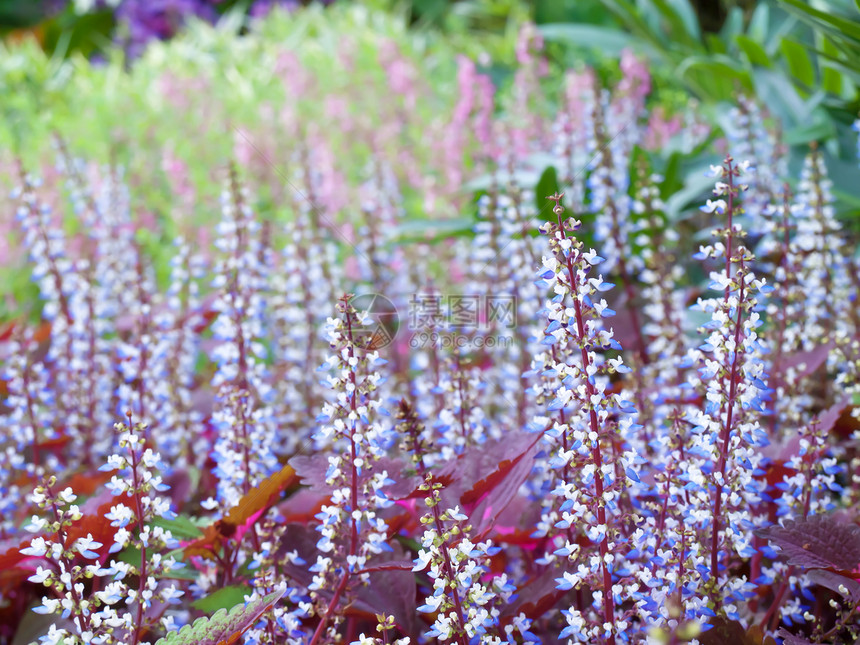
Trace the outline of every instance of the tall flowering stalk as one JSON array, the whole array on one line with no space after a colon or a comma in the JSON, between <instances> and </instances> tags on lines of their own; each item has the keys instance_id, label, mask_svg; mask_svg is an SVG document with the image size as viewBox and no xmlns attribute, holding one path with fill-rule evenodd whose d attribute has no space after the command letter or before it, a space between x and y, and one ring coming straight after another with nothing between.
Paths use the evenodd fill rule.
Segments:
<instances>
[{"instance_id":1,"label":"tall flowering stalk","mask_svg":"<svg viewBox=\"0 0 860 645\"><path fill-rule=\"evenodd\" d=\"M229 183L222 197L223 219L219 226L220 238L216 244L224 254L214 286L221 290L214 306L219 313L213 324L213 334L220 341L213 354L218 367L212 381L216 394L216 407L212 418L220 434L215 446L216 473L219 479L218 501L225 510L235 506L241 497L273 470L277 464L275 454L278 444L274 439L268 396L270 389L266 376L265 360L267 351L262 342L264 335L265 285L258 244L254 236L259 227L248 202L249 194L240 184L235 169L231 169Z\"/></svg>"},{"instance_id":2,"label":"tall flowering stalk","mask_svg":"<svg viewBox=\"0 0 860 645\"><path fill-rule=\"evenodd\" d=\"M720 608L722 598L746 587L743 578L733 578L726 589L725 560L731 550L745 557L754 555L750 542L751 516L749 510L761 494L760 485L752 477L761 457L757 447L768 442L766 434L759 424L758 415L763 408L763 395L767 391L762 342L756 331L761 324L756 295L770 291L764 280L757 279L750 269L755 256L742 244L744 233L735 218L741 211L738 195L747 187L737 179L750 169L748 161L738 164L728 155L722 166L711 167L719 179L714 190L717 200L709 200L703 210L726 216L726 225L714 232L723 240L701 248L696 257L724 259L724 271L711 273L711 288L721 293L721 297L699 300L698 308L712 317L703 329L710 335L698 351L700 387L705 400L703 409L693 412L694 452L703 456L712 463L704 469L707 479L701 483L710 498L710 516L699 515L705 520L710 544L710 581L714 606Z\"/></svg>"},{"instance_id":3,"label":"tall flowering stalk","mask_svg":"<svg viewBox=\"0 0 860 645\"><path fill-rule=\"evenodd\" d=\"M414 571L426 571L433 583L433 590L417 611L434 615L434 621L424 636L445 643L464 645L474 642L502 643L501 634L505 634L506 642L534 643L536 638L528 630L532 622L521 614L503 628L500 624L500 610L510 603L514 589L505 573L488 579L489 559L501 550L489 541L474 543L468 538L472 528L467 523L468 518L456 507L443 510L442 492L444 488L424 461L430 447L424 438L422 425L411 406L405 401L400 402L398 432L404 436L403 448L410 456L416 472L424 480L419 489L424 493L424 502L429 511L419 519L424 529L419 552L414 562Z\"/></svg>"},{"instance_id":4,"label":"tall flowering stalk","mask_svg":"<svg viewBox=\"0 0 860 645\"><path fill-rule=\"evenodd\" d=\"M313 420L321 402L313 381L305 376L323 361L327 348L321 332L325 324L326 313L337 296L334 287L340 280L336 245L330 240L323 239L326 229L322 227L321 216L334 217L335 211L323 204L313 191L320 182L311 172L310 162L306 158L312 153L304 148L295 160L295 182L301 187L302 195L296 194L293 203L296 218L286 227L286 244L267 270L269 291L267 302L269 332L271 336L273 385L276 395L272 405L285 453L292 454L313 434ZM318 172L324 171L317 162L314 166Z\"/></svg>"},{"instance_id":5,"label":"tall flowering stalk","mask_svg":"<svg viewBox=\"0 0 860 645\"><path fill-rule=\"evenodd\" d=\"M375 369L385 363L376 351L370 351L372 335L363 327L367 321L366 312L358 313L350 303L352 295L344 295L337 306L341 317L328 319L327 335L334 353L320 369L336 371L334 376L328 375L328 384L334 393L334 401L323 406L322 426L314 436L318 449L332 449L325 481L333 493L319 513L317 559L310 569L315 575L309 588L314 614L319 617L319 622L310 641L311 645L336 639L338 625L342 617L338 610L356 584L367 580L367 573L363 571L372 556L388 549L386 522L375 512L391 505L382 489L390 482L386 470L375 470L376 462L386 453L388 435L376 419L384 410L375 393L383 378ZM333 593L329 599L320 592L332 589Z\"/></svg>"},{"instance_id":6,"label":"tall flowering stalk","mask_svg":"<svg viewBox=\"0 0 860 645\"><path fill-rule=\"evenodd\" d=\"M107 485L117 501L105 516L114 530L109 553L115 553L132 547L139 556L138 563L125 558L111 560L109 567L103 567L105 556L98 552L104 545L96 541L91 534L80 538L82 514L75 502L77 497L70 487L57 492L57 479L52 475L33 491L32 502L47 513L47 519L34 515L28 530L39 534L20 552L25 556L43 559L46 566L39 565L29 580L53 590L53 598L45 596L35 612L45 614L62 613L63 617L71 616L76 634L53 624L48 634L49 642L112 644L126 643L133 645L144 642L142 636L158 624L167 630L174 626L174 618L165 612L183 595L173 582L168 584L162 579L180 566L172 556L165 553L177 544L168 530L154 524L153 519L175 519L168 501L158 494L167 488L155 470L160 466L160 457L150 449L144 448L143 425L132 426L130 414L127 425L117 424L120 450L125 450L126 454L113 453L99 470L120 472ZM98 585L89 584L93 578L100 579ZM112 575L113 580L101 586Z\"/></svg>"},{"instance_id":7,"label":"tall flowering stalk","mask_svg":"<svg viewBox=\"0 0 860 645\"><path fill-rule=\"evenodd\" d=\"M39 534L20 552L25 556L44 559L45 566L39 565L29 581L40 584L53 591L53 597L43 596L42 601L33 611L42 614L61 614L66 618L70 618L77 633L52 625L48 633L51 642L88 643L108 643L106 632L109 625L103 625L94 613L101 604L98 598L92 600L86 595L85 584L88 579L109 573L98 564L99 554L93 550L104 546L93 539L92 534L72 540L71 529L83 517L76 503L77 497L70 487L57 491L57 477L51 476L33 490L31 501L46 513L47 518L34 515L30 524L27 528L30 532Z\"/></svg>"},{"instance_id":8,"label":"tall flowering stalk","mask_svg":"<svg viewBox=\"0 0 860 645\"><path fill-rule=\"evenodd\" d=\"M747 178L749 188L745 203L745 209L750 227L754 230L760 230L764 222L763 217L769 204L778 198L781 191L781 180L786 174L787 159L784 146L780 142L779 130L774 127L768 127L768 112L757 101L741 94L737 100L737 105L731 109L726 121L728 138L731 143L731 149L737 158L747 159L756 170L755 174Z\"/></svg>"},{"instance_id":9,"label":"tall flowering stalk","mask_svg":"<svg viewBox=\"0 0 860 645\"><path fill-rule=\"evenodd\" d=\"M610 330L605 329L601 319L614 314L604 299L597 300L598 295L612 287L600 277L589 277L592 267L603 261L594 250L587 251L574 234L582 225L574 218L563 219L562 195L551 196L557 220L540 227L549 240L550 255L544 257L541 278L556 295L547 305L547 319L544 343L553 349L553 362L546 366L547 373L556 383L554 396L547 410L564 410L567 414L557 431L565 435L564 449L557 447L552 464L566 474L558 480L553 494L562 498L561 519L555 525L556 529L582 531L587 541L583 547L572 538L554 553L578 567L574 570L567 569L558 580L560 589L580 588L583 584L595 586L593 605L600 618L594 622L583 616L581 607L572 607L565 612L568 625L561 634L562 638L593 641L597 639L612 645L627 623L615 614L622 588L613 581L616 570L624 568L625 536L621 525L624 512L620 503L626 487L639 479L633 467L633 456L626 452L622 435L632 422L633 406L608 388L610 375L628 370L621 358L606 358L604 352L622 349Z\"/></svg>"},{"instance_id":10,"label":"tall flowering stalk","mask_svg":"<svg viewBox=\"0 0 860 645\"><path fill-rule=\"evenodd\" d=\"M106 517L116 529L109 552L114 553L132 547L139 556L139 561L111 560L110 567L115 579L95 595L104 606L99 615L99 620L124 633L123 641L136 645L143 642L143 636L152 626L159 625L168 630L174 627L174 617L164 612L183 595L174 582L167 583L163 578L182 566L168 551L179 546L170 531L153 522L158 519L175 519L169 500L159 494L168 489L157 472L163 467L159 454L144 446L145 425L133 424L130 413L126 425L117 424L116 428L120 435L119 447L126 454L114 453L100 469L107 472L118 471L107 486L115 496L125 499L112 506ZM136 576L136 584L126 582L126 576Z\"/></svg>"},{"instance_id":11,"label":"tall flowering stalk","mask_svg":"<svg viewBox=\"0 0 860 645\"><path fill-rule=\"evenodd\" d=\"M154 384L153 388L157 394L155 412L160 421L157 441L163 457L173 468L185 465L200 466L208 448L202 433L202 413L194 408L192 400L200 339L194 329L201 325L199 283L205 273L206 263L201 254L193 254L189 245L181 237L173 241L176 253L170 262L170 280L163 309L153 315L157 340L154 353L163 370L163 378Z\"/></svg>"},{"instance_id":12,"label":"tall flowering stalk","mask_svg":"<svg viewBox=\"0 0 860 645\"><path fill-rule=\"evenodd\" d=\"M12 194L21 201L16 215L24 234L24 242L33 264L33 281L38 285L43 303L43 318L50 323L51 341L45 362L50 373L49 380L54 399L54 417L57 430L91 445L95 440L82 417L87 405L78 405L79 372L87 366L85 349L90 346L86 332L87 308L81 295L89 290L68 255L66 237L62 229L55 225L52 209L49 204L40 200L36 192L42 181L19 170L21 187Z\"/></svg>"},{"instance_id":13,"label":"tall flowering stalk","mask_svg":"<svg viewBox=\"0 0 860 645\"><path fill-rule=\"evenodd\" d=\"M485 294L481 313L487 317L477 320L481 330L475 337L480 342L475 353L492 364L483 380L489 383L487 401L507 418L506 427L521 429L534 412L527 394L528 381L523 379L534 353L538 348L541 331L536 315L543 303L543 295L532 279L534 269L540 262L540 240L531 234L534 191L522 189L510 181L503 189L494 187L492 194L482 197L478 202L479 218L469 250L469 283L465 286L466 294Z\"/></svg>"}]
</instances>

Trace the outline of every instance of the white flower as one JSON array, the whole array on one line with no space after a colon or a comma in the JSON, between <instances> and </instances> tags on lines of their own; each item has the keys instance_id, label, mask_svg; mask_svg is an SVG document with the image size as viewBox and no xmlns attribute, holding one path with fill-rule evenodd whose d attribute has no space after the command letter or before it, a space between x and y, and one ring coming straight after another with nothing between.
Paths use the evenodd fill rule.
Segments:
<instances>
[{"instance_id":1,"label":"white flower","mask_svg":"<svg viewBox=\"0 0 860 645\"><path fill-rule=\"evenodd\" d=\"M707 213L711 213L715 211L720 214L724 213L727 207L727 205L725 201L721 199L715 200L708 199L706 205L700 207L700 210Z\"/></svg>"},{"instance_id":2,"label":"white flower","mask_svg":"<svg viewBox=\"0 0 860 645\"><path fill-rule=\"evenodd\" d=\"M20 550L20 553L31 556L36 557L44 556L47 552L47 543L43 537L37 537L32 540L29 547Z\"/></svg>"}]
</instances>

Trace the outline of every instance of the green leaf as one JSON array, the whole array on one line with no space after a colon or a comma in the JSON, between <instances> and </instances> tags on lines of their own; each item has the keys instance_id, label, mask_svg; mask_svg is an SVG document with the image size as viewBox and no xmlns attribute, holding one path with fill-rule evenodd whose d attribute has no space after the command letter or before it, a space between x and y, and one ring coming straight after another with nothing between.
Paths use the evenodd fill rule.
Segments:
<instances>
[{"instance_id":1,"label":"green leaf","mask_svg":"<svg viewBox=\"0 0 860 645\"><path fill-rule=\"evenodd\" d=\"M843 77L841 73L831 65L826 62L827 58L822 61L820 57L819 64L822 75L822 86L825 91L838 96L842 96L843 84ZM840 52L828 37L822 35L821 44L822 50L831 57L838 58Z\"/></svg>"},{"instance_id":2,"label":"green leaf","mask_svg":"<svg viewBox=\"0 0 860 645\"><path fill-rule=\"evenodd\" d=\"M750 38L758 43L762 43L766 41L768 35L770 19L770 5L766 2L760 2L755 8L749 21L747 33ZM733 10L737 8L739 7L733 7Z\"/></svg>"},{"instance_id":3,"label":"green leaf","mask_svg":"<svg viewBox=\"0 0 860 645\"><path fill-rule=\"evenodd\" d=\"M244 598L253 592L253 588L247 585L233 585L220 588L208 595L193 602L192 607L211 615L221 609L228 609L244 602Z\"/></svg>"},{"instance_id":4,"label":"green leaf","mask_svg":"<svg viewBox=\"0 0 860 645\"><path fill-rule=\"evenodd\" d=\"M755 69L753 73L757 95L761 97L768 97L768 109L782 120L784 127L792 127L802 122L808 111L803 101L786 75L775 70Z\"/></svg>"},{"instance_id":5,"label":"green leaf","mask_svg":"<svg viewBox=\"0 0 860 645\"><path fill-rule=\"evenodd\" d=\"M170 530L173 537L186 540L199 538L203 533L187 516L179 515L175 519L169 520L159 517L153 519L152 524L161 528Z\"/></svg>"},{"instance_id":6,"label":"green leaf","mask_svg":"<svg viewBox=\"0 0 860 645\"><path fill-rule=\"evenodd\" d=\"M677 76L687 81L700 96L714 100L725 99L734 95L739 88L748 90L752 88L751 78L747 72L738 68L737 64L727 57L722 56L704 57L703 55L686 58L676 71Z\"/></svg>"},{"instance_id":7,"label":"green leaf","mask_svg":"<svg viewBox=\"0 0 860 645\"><path fill-rule=\"evenodd\" d=\"M396 227L395 238L398 243L419 242L426 242L433 239L463 235L467 235L473 232L475 221L473 217L460 217L449 219L440 220L420 219L413 219L400 222Z\"/></svg>"},{"instance_id":8,"label":"green leaf","mask_svg":"<svg viewBox=\"0 0 860 645\"><path fill-rule=\"evenodd\" d=\"M556 168L552 166L548 166L541 175L537 183L535 190L535 204L538 212L543 214L551 211L552 204L548 199L548 197L555 194L560 191Z\"/></svg>"},{"instance_id":9,"label":"green leaf","mask_svg":"<svg viewBox=\"0 0 860 645\"><path fill-rule=\"evenodd\" d=\"M646 42L653 47L654 53L667 61L671 60L668 44L662 34L655 33L643 18L638 8L628 0L604 0L605 5L628 30L639 38L642 42Z\"/></svg>"},{"instance_id":10,"label":"green leaf","mask_svg":"<svg viewBox=\"0 0 860 645\"><path fill-rule=\"evenodd\" d=\"M48 10L45 6L45 0L30 0L30 2L21 2L17 0L2 0L0 3L0 24L4 28L22 28L34 26L40 22L44 17Z\"/></svg>"},{"instance_id":11,"label":"green leaf","mask_svg":"<svg viewBox=\"0 0 860 645\"><path fill-rule=\"evenodd\" d=\"M682 154L676 151L671 154L666 162L666 166L663 172L663 180L660 186L661 199L665 200L680 190L683 186L683 182L681 176L681 170Z\"/></svg>"},{"instance_id":12,"label":"green leaf","mask_svg":"<svg viewBox=\"0 0 860 645\"><path fill-rule=\"evenodd\" d=\"M717 34L711 33L706 33L704 37L707 48L710 53L719 55L728 53L726 42Z\"/></svg>"},{"instance_id":13,"label":"green leaf","mask_svg":"<svg viewBox=\"0 0 860 645\"><path fill-rule=\"evenodd\" d=\"M724 42L729 42L743 31L744 18L743 11L740 7L735 6L730 9L720 33L720 37Z\"/></svg>"},{"instance_id":14,"label":"green leaf","mask_svg":"<svg viewBox=\"0 0 860 645\"><path fill-rule=\"evenodd\" d=\"M753 39L746 35L741 34L736 37L735 42L746 56L751 65L764 67L768 68L772 66L771 60L762 46Z\"/></svg>"},{"instance_id":15,"label":"green leaf","mask_svg":"<svg viewBox=\"0 0 860 645\"><path fill-rule=\"evenodd\" d=\"M828 169L829 177L833 183L832 191L836 199L847 204L849 208L849 213L856 217L860 209L860 195L857 190L857 165L856 158L848 161L828 155L824 158Z\"/></svg>"},{"instance_id":16,"label":"green leaf","mask_svg":"<svg viewBox=\"0 0 860 645\"><path fill-rule=\"evenodd\" d=\"M670 29L666 35L674 42L683 43L689 52L702 52L701 37L699 26L695 13L687 0L651 0L664 20L668 22Z\"/></svg>"},{"instance_id":17,"label":"green leaf","mask_svg":"<svg viewBox=\"0 0 860 645\"><path fill-rule=\"evenodd\" d=\"M821 141L826 140L835 136L836 132L835 126L831 120L825 116L824 118L818 118L809 123L802 123L786 132L783 138L785 144L792 145L806 144L812 141ZM814 113L818 113L817 109Z\"/></svg>"},{"instance_id":18,"label":"green leaf","mask_svg":"<svg viewBox=\"0 0 860 645\"><path fill-rule=\"evenodd\" d=\"M804 85L810 88L814 86L815 82L815 70L804 46L794 41L787 38L783 38L780 45L780 48L787 62L790 74Z\"/></svg>"},{"instance_id":19,"label":"green leaf","mask_svg":"<svg viewBox=\"0 0 860 645\"><path fill-rule=\"evenodd\" d=\"M634 39L630 34L614 28L583 24L560 23L540 25L538 29L545 39L549 41L566 43L572 46L600 50L608 56L616 56L624 49L633 45Z\"/></svg>"},{"instance_id":20,"label":"green leaf","mask_svg":"<svg viewBox=\"0 0 860 645\"><path fill-rule=\"evenodd\" d=\"M806 1L800 0L782 0L782 3L788 5L788 9L794 12L798 15L805 21L814 25L820 25L845 37L860 43L860 25L857 21L848 19L833 13L822 11L811 6Z\"/></svg>"},{"instance_id":21,"label":"green leaf","mask_svg":"<svg viewBox=\"0 0 860 645\"><path fill-rule=\"evenodd\" d=\"M156 645L219 645L223 643L230 645L237 642L240 636L246 631L267 611L282 597L287 589L283 589L246 604L238 604L228 613L226 609L221 609L211 617L198 619L191 625L187 625L178 631L170 633L165 637L157 641Z\"/></svg>"},{"instance_id":22,"label":"green leaf","mask_svg":"<svg viewBox=\"0 0 860 645\"><path fill-rule=\"evenodd\" d=\"M665 212L670 221L676 221L680 219L681 214L692 202L701 200L703 202L715 180L707 174L708 166L706 165L688 170L684 188L673 193L665 202Z\"/></svg>"}]
</instances>

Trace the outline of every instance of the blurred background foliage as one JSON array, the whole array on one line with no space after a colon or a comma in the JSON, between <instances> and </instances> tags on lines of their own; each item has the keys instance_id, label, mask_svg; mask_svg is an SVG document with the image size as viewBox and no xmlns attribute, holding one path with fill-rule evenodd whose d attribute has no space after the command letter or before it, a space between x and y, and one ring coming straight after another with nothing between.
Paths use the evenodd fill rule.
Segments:
<instances>
[{"instance_id":1,"label":"blurred background foliage","mask_svg":"<svg viewBox=\"0 0 860 645\"><path fill-rule=\"evenodd\" d=\"M739 92L753 96L780 122L794 171L813 141L824 149L844 216L860 213L856 158L857 136L851 129L860 109L860 0L461 0L341 0L329 11L322 0L166 0L156 3L145 0L0 0L0 27L4 42L0 57L3 129L0 142L27 154L26 136L65 126L86 105L104 129L137 120L142 132L163 116L147 89L168 66L179 78L208 77L215 62L223 77L210 79L208 90L225 102L225 121L247 116L271 95L270 74L259 63L272 60L265 43L242 43L239 37L275 5L291 10L291 19L281 17L258 30L266 37L313 51L321 75L331 63L319 48L338 40L338 34L369 28L371 20L342 9L360 7L369 15L387 15L384 27L401 46L424 58L431 50L435 55L422 63L425 76L443 70L451 72L458 52L472 57L503 88L510 80L515 60L516 35L522 22L536 22L545 40L552 73L544 83L549 97L560 87L561 70L589 63L608 81L618 77L617 55L626 47L648 59L655 80L653 98L670 112L693 96L712 124L723 125ZM440 87L440 97L453 90L444 75L426 80ZM184 30L189 34L168 50L162 42ZM113 141L110 154L122 156L122 138ZM134 67L131 81L121 77L118 71ZM87 71L92 63L101 64L107 71ZM219 24L217 29L205 28L204 23Z\"/></svg>"},{"instance_id":2,"label":"blurred background foliage","mask_svg":"<svg viewBox=\"0 0 860 645\"><path fill-rule=\"evenodd\" d=\"M255 142L270 137L271 107L290 103L308 127L326 128L339 155L336 165L355 180L372 160L372 152L326 121L319 97L349 97L349 111L357 115L385 114L387 78L380 54L392 44L419 71L421 88L412 123L437 125L439 114L449 114L457 99L457 58L464 53L502 89L498 110L506 110L505 89L513 82L517 35L523 22L535 22L544 39L551 72L540 83L550 103L559 97L564 69L592 66L604 84L615 83L620 75L618 53L627 48L648 60L653 83L649 102L671 116L687 111L692 96L699 116L714 126L708 140L693 150L680 150L669 143L649 160L674 194L668 205L672 217L698 212L694 204L707 192L709 181L701 171L720 159L715 147L740 93L754 97L781 126L793 177L811 145L820 146L833 182L838 216L860 230L860 186L857 163L857 133L851 130L860 109L860 0L769 0L736 2L673 0L340 0L336 2L285 0L75 0L0 0L0 165L19 157L28 169L52 164L51 141L60 132L73 154L97 163L122 165L131 182L138 208L163 222L164 239L140 240L164 270L169 239L179 224L170 176L181 169L196 198L182 215L188 225L210 223L218 207L220 168L236 152L240 126ZM320 91L293 98L285 84L283 52L294 52ZM470 234L480 180L463 186L463 212L450 214L455 230ZM446 222L429 222L423 206L425 195L416 190L403 196L416 235ZM284 166L292 141L277 139L257 173ZM404 134L419 161L433 154L424 128ZM533 177L540 196L553 191L552 158L531 165L546 170ZM263 218L274 217L275 196L260 190L258 209ZM31 287L28 274L8 268L0 280L18 280L18 292ZM350 41L351 66L340 58L345 40ZM0 171L0 185L15 174Z\"/></svg>"}]
</instances>

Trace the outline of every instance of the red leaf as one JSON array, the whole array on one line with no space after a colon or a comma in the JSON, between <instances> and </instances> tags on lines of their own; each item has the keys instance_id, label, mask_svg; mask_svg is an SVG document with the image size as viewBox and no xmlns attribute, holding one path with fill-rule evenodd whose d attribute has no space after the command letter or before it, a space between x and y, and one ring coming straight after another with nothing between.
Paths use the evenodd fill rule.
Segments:
<instances>
[{"instance_id":1,"label":"red leaf","mask_svg":"<svg viewBox=\"0 0 860 645\"><path fill-rule=\"evenodd\" d=\"M696 638L703 645L726 645L730 643L734 645L761 645L762 641L761 635L755 630L746 631L741 623L724 617L715 617L710 619L709 623L712 627Z\"/></svg>"},{"instance_id":2,"label":"red leaf","mask_svg":"<svg viewBox=\"0 0 860 645\"><path fill-rule=\"evenodd\" d=\"M806 574L809 579L813 583L831 590L842 595L848 599L849 603L856 605L860 604L860 582L853 579L828 570L820 569L813 569ZM840 587L844 587L846 593L841 592Z\"/></svg>"},{"instance_id":3,"label":"red leaf","mask_svg":"<svg viewBox=\"0 0 860 645\"><path fill-rule=\"evenodd\" d=\"M547 569L518 588L518 596L515 602L507 606L503 611L503 616L516 616L521 612L531 619L537 619L545 615L558 604L561 599L570 592L557 589L556 578L560 577L559 571L552 569Z\"/></svg>"},{"instance_id":4,"label":"red leaf","mask_svg":"<svg viewBox=\"0 0 860 645\"><path fill-rule=\"evenodd\" d=\"M769 540L782 551L788 564L804 568L834 569L844 571L851 571L860 564L860 527L852 523L840 522L829 516L819 515L797 520L786 520L784 526L775 525L755 532L756 534Z\"/></svg>"},{"instance_id":5,"label":"red leaf","mask_svg":"<svg viewBox=\"0 0 860 645\"><path fill-rule=\"evenodd\" d=\"M537 443L542 435L521 433L490 446L485 450L475 450L464 457L464 470L490 473L460 495L460 502L476 530L476 536L481 536L495 524L496 519L517 495L518 490L531 472Z\"/></svg>"},{"instance_id":6,"label":"red leaf","mask_svg":"<svg viewBox=\"0 0 860 645\"><path fill-rule=\"evenodd\" d=\"M814 645L812 642L803 638L790 633L786 629L782 628L775 634L783 640L783 645Z\"/></svg>"},{"instance_id":7,"label":"red leaf","mask_svg":"<svg viewBox=\"0 0 860 645\"><path fill-rule=\"evenodd\" d=\"M797 367L803 364L804 368L797 375L798 378L808 376L814 373L817 369L823 365L833 347L833 343L827 343L808 351L797 352L786 357L780 362L780 367L783 369L790 367Z\"/></svg>"}]
</instances>

